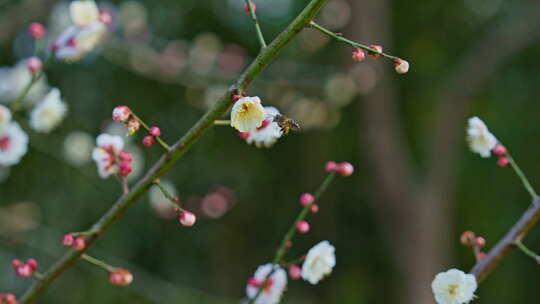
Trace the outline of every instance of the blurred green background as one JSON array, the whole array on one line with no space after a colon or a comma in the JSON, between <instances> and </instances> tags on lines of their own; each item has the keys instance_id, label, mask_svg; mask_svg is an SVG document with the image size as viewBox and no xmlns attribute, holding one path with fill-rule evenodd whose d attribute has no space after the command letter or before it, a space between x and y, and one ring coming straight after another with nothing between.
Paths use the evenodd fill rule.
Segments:
<instances>
[{"instance_id":1,"label":"blurred green background","mask_svg":"<svg viewBox=\"0 0 540 304\"><path fill-rule=\"evenodd\" d=\"M469 152L463 136L467 117L477 115L486 121L494 134L507 145L534 185L538 185L540 166L538 161L540 54L540 3L534 1L470 0L447 1L331 0L316 21L359 42L382 44L388 52L411 62L411 72L398 76L387 59L353 64L350 47L333 41L307 28L254 83L247 93L261 97L265 105L273 105L300 122L305 130L282 138L271 150L248 146L231 128L215 127L164 178L201 218L194 228L182 228L175 219L166 219L170 211L159 196L146 195L90 250L90 254L132 271L136 280L125 289L110 285L105 272L83 262L71 269L52 286L40 303L238 303L244 295L245 283L257 266L270 261L281 238L300 209L296 200L301 192L314 191L325 175L323 167L326 160L351 161L357 169L352 178L338 179L322 197L320 213L310 217L312 232L296 238L290 257L300 256L320 240L328 240L337 247L337 265L332 275L315 287L301 281L290 281L283 303L433 303L430 284L435 273L454 267L467 271L475 262L470 250L458 244L461 231L472 230L486 238L490 247L512 226L529 204L529 196L511 170L498 168L494 159L485 160ZM0 169L0 292L22 293L31 281L14 277L10 259L35 257L44 269L66 250L59 240L65 232L85 230L112 204L121 191L115 179L101 180L93 163L87 158L95 137L102 132L125 132L110 122L112 107L125 103L148 123L159 125L167 141L173 143L203 114L258 52L258 45L251 20L242 12L243 0L98 1L114 15L114 30L98 49L76 64L55 63L46 71L48 85L60 88L70 110L62 125L46 137L30 132L30 150L18 166ZM43 22L53 38L68 23L67 2L50 0L0 1L0 65L6 68L31 55L33 42L25 30L31 21ZM536 303L540 299L538 265L519 252L513 252L478 289L476 303ZM309 1L278 0L255 0L265 37L274 38ZM142 149L140 133L131 139L130 146L142 171L160 157L160 148ZM540 251L539 229L534 229L525 242Z\"/></svg>"}]
</instances>

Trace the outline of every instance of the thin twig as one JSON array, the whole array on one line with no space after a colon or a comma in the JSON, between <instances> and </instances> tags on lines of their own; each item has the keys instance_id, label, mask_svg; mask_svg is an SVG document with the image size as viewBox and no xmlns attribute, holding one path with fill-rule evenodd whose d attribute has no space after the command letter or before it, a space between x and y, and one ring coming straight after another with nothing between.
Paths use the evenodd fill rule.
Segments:
<instances>
[{"instance_id":1,"label":"thin twig","mask_svg":"<svg viewBox=\"0 0 540 304\"><path fill-rule=\"evenodd\" d=\"M21 304L35 303L47 290L54 281L67 270L77 263L82 254L92 246L95 241L101 237L108 228L122 217L125 213L152 185L154 181L166 173L191 147L209 129L213 126L214 121L223 115L229 109L233 102L231 95L235 92L243 92L252 82L299 32L306 27L328 0L311 0L304 10L294 20L267 48L263 50L237 81L173 147L160 158L141 180L133 187L129 194L120 196L114 205L95 223L91 229L98 231L88 238L86 248L81 251L71 249L44 273L43 279L35 283L24 293L19 302Z\"/></svg>"},{"instance_id":2,"label":"thin twig","mask_svg":"<svg viewBox=\"0 0 540 304\"><path fill-rule=\"evenodd\" d=\"M258 18L254 9L252 0L245 0L245 2L248 7L250 15L254 23L257 36L262 49L268 48L264 37L259 23Z\"/></svg>"},{"instance_id":3,"label":"thin twig","mask_svg":"<svg viewBox=\"0 0 540 304\"><path fill-rule=\"evenodd\" d=\"M534 189L526 176L510 154L508 152L507 156L509 160L510 164L512 168L515 172L522 182L524 186L531 196L533 201L538 197L538 195Z\"/></svg>"}]
</instances>

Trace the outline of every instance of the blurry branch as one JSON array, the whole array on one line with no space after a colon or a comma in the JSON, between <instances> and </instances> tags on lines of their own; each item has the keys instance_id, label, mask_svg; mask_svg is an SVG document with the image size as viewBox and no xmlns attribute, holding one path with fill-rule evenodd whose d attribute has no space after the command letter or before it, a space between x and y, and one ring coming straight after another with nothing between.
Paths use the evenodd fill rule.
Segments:
<instances>
[{"instance_id":1,"label":"blurry branch","mask_svg":"<svg viewBox=\"0 0 540 304\"><path fill-rule=\"evenodd\" d=\"M515 245L516 243L521 241L538 221L540 218L540 199L537 199L527 210L513 227L509 231L489 252L485 258L480 261L472 268L471 273L475 275L479 283L483 281L489 274L502 260Z\"/></svg>"},{"instance_id":2,"label":"blurry branch","mask_svg":"<svg viewBox=\"0 0 540 304\"><path fill-rule=\"evenodd\" d=\"M87 239L87 245L84 250L78 251L71 249L50 268L44 274L43 278L32 285L25 293L20 300L21 304L35 303L46 291L51 284L64 272L77 263L79 259L108 228L122 217L129 208L153 185L154 181L166 173L189 149L205 132L213 126L213 122L221 117L229 109L233 102L231 95L238 92L244 92L251 83L299 32L304 29L328 0L312 0L294 21L265 49L259 55L247 69L230 88L178 142L171 147L170 151L166 152L138 183L134 186L130 192L121 196L111 208L94 224L90 230L98 231Z\"/></svg>"}]
</instances>

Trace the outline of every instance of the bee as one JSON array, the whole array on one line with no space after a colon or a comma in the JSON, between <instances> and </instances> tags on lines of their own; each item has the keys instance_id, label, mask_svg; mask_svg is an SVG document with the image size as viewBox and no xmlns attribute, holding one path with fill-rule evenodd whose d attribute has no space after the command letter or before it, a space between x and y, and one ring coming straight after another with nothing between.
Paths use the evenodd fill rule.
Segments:
<instances>
[{"instance_id":1,"label":"bee","mask_svg":"<svg viewBox=\"0 0 540 304\"><path fill-rule=\"evenodd\" d=\"M287 134L288 134L291 129L294 131L300 131L300 126L298 122L290 118L279 114L274 116L273 121L277 123L281 128L282 133L286 135Z\"/></svg>"}]
</instances>

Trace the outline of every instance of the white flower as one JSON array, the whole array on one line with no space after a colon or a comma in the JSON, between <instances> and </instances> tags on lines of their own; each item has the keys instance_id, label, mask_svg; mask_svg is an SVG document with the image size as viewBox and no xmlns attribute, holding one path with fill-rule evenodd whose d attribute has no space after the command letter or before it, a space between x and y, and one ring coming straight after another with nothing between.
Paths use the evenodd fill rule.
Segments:
<instances>
[{"instance_id":1,"label":"white flower","mask_svg":"<svg viewBox=\"0 0 540 304\"><path fill-rule=\"evenodd\" d=\"M480 154L483 158L487 158L491 156L491 150L495 147L497 143L497 139L493 134L489 132L488 128L482 120L477 117L473 117L468 120L467 139L469 142L470 147L473 152Z\"/></svg>"},{"instance_id":2,"label":"white flower","mask_svg":"<svg viewBox=\"0 0 540 304\"><path fill-rule=\"evenodd\" d=\"M265 147L268 148L275 144L282 135L281 127L275 122L273 120L274 116L281 114L275 107L264 107L265 113L265 119L261 125L261 126L247 133L245 138L248 144L254 143L257 148Z\"/></svg>"},{"instance_id":3,"label":"white flower","mask_svg":"<svg viewBox=\"0 0 540 304\"><path fill-rule=\"evenodd\" d=\"M231 113L231 126L241 132L246 132L251 131L255 129L260 126L265 119L265 110L261 104L261 100L257 97L243 97L236 102L233 106Z\"/></svg>"},{"instance_id":4,"label":"white flower","mask_svg":"<svg viewBox=\"0 0 540 304\"><path fill-rule=\"evenodd\" d=\"M11 120L12 116L11 111L6 107L2 105L0 105L0 132L8 125Z\"/></svg>"},{"instance_id":5,"label":"white flower","mask_svg":"<svg viewBox=\"0 0 540 304\"><path fill-rule=\"evenodd\" d=\"M91 160L92 152L94 145L94 141L93 137L89 134L85 132L78 131L74 131L66 136L63 146L64 146L64 156L67 161L71 164L78 167L83 166Z\"/></svg>"},{"instance_id":6,"label":"white flower","mask_svg":"<svg viewBox=\"0 0 540 304\"><path fill-rule=\"evenodd\" d=\"M246 289L247 298L251 299L254 298L258 292L260 287L264 288L263 289L254 303L257 304L277 304L280 300L285 288L287 284L287 273L277 265L273 265L269 263L264 265L259 266L253 277L249 279ZM260 286L264 283L266 278L275 267L275 270L266 283L265 286Z\"/></svg>"},{"instance_id":7,"label":"white flower","mask_svg":"<svg viewBox=\"0 0 540 304\"><path fill-rule=\"evenodd\" d=\"M27 153L28 145L28 137L26 133L22 130L18 123L11 121L0 133L0 166L11 166L16 164L20 162L21 158Z\"/></svg>"},{"instance_id":8,"label":"white flower","mask_svg":"<svg viewBox=\"0 0 540 304\"><path fill-rule=\"evenodd\" d=\"M36 106L34 108L30 114L30 126L35 130L39 132L46 133L50 132L53 129L61 122L65 115L67 111L67 105L63 101L60 96L60 92L58 88L53 88L45 97L43 101Z\"/></svg>"},{"instance_id":9,"label":"white flower","mask_svg":"<svg viewBox=\"0 0 540 304\"><path fill-rule=\"evenodd\" d=\"M0 68L0 102L10 103L17 99L25 89L32 79L32 73L27 69L27 60L20 60L15 66ZM32 87L26 95L23 101L32 104L42 99L48 89L47 83L45 75L42 75Z\"/></svg>"},{"instance_id":10,"label":"white flower","mask_svg":"<svg viewBox=\"0 0 540 304\"><path fill-rule=\"evenodd\" d=\"M449 271L438 273L432 283L432 290L434 294L436 302L439 304L460 304L469 303L475 297L474 293L477 287L477 284L475 276L471 274L466 274L462 271L457 269L450 269Z\"/></svg>"},{"instance_id":11,"label":"white flower","mask_svg":"<svg viewBox=\"0 0 540 304\"><path fill-rule=\"evenodd\" d=\"M101 21L97 21L85 27L72 26L68 27L60 36L54 44L56 49L55 54L57 58L66 60L67 61L75 61L80 59L89 52L93 50L106 34L106 27Z\"/></svg>"},{"instance_id":12,"label":"white flower","mask_svg":"<svg viewBox=\"0 0 540 304\"><path fill-rule=\"evenodd\" d=\"M72 1L69 6L71 19L74 24L80 27L84 27L89 25L94 22L99 20L99 10L95 2L91 0L86 0L84 1Z\"/></svg>"},{"instance_id":13,"label":"white flower","mask_svg":"<svg viewBox=\"0 0 540 304\"><path fill-rule=\"evenodd\" d=\"M124 143L121 137L107 134L102 134L98 136L96 141L97 145L94 149L92 153L92 158L96 163L100 177L105 178L117 173L119 168L117 158L120 153L123 149Z\"/></svg>"},{"instance_id":14,"label":"white flower","mask_svg":"<svg viewBox=\"0 0 540 304\"><path fill-rule=\"evenodd\" d=\"M310 249L304 262L302 268L301 274L303 279L314 285L318 283L319 281L332 272L332 270L336 263L335 252L335 247L331 245L328 241L322 241Z\"/></svg>"}]
</instances>

